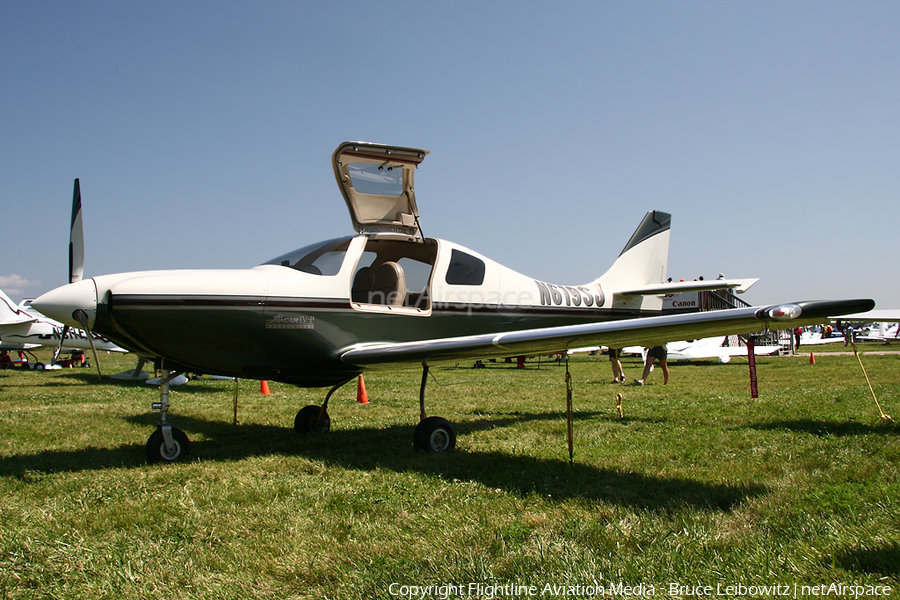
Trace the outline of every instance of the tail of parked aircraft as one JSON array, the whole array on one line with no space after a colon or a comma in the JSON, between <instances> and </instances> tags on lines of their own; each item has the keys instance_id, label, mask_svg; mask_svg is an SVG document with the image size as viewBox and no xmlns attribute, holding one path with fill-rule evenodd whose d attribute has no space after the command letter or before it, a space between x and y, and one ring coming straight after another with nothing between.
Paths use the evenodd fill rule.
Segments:
<instances>
[{"instance_id":1,"label":"tail of parked aircraft","mask_svg":"<svg viewBox=\"0 0 900 600\"><path fill-rule=\"evenodd\" d=\"M18 306L0 289L0 324L15 324L33 321L34 317L18 309Z\"/></svg>"},{"instance_id":2,"label":"tail of parked aircraft","mask_svg":"<svg viewBox=\"0 0 900 600\"><path fill-rule=\"evenodd\" d=\"M664 283L666 279L671 215L661 211L650 211L645 216L614 263L608 271L593 283L599 283L607 295L627 290L634 290L648 285Z\"/></svg>"},{"instance_id":3,"label":"tail of parked aircraft","mask_svg":"<svg viewBox=\"0 0 900 600\"><path fill-rule=\"evenodd\" d=\"M736 293L743 293L759 279L719 279L707 281L700 280L672 283L666 280L671 215L661 211L650 211L645 216L610 269L590 285L599 285L606 300L603 305L608 308L624 309L637 312L648 311L656 312L662 309L664 296L671 294L729 289Z\"/></svg>"}]
</instances>

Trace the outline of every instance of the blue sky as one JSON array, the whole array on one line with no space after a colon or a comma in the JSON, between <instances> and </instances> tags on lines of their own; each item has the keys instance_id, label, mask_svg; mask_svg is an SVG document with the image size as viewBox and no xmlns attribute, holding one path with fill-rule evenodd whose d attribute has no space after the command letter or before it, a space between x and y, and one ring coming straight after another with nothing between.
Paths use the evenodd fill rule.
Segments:
<instances>
[{"instance_id":1,"label":"blue sky","mask_svg":"<svg viewBox=\"0 0 900 600\"><path fill-rule=\"evenodd\" d=\"M900 3L892 2L517 2L5 2L0 5L0 204L2 208L0 284L14 299L38 295L67 281L68 224L73 178L80 177L84 206L87 276L146 269L250 267L308 243L353 232L330 166L330 153L344 140L364 140L431 150L417 174L417 199L425 235L456 241L537 279L575 285L597 278L611 264L646 211L657 208L674 214L668 274L677 279L725 275L762 279L743 297L754 304L810 299L873 297L881 308L900 308L900 277L895 269L900 209Z\"/></svg>"}]
</instances>

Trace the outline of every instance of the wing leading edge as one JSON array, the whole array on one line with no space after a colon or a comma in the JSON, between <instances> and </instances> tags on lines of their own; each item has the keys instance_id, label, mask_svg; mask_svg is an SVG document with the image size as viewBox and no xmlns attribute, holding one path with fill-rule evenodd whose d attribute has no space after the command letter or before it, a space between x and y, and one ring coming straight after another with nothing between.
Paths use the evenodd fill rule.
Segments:
<instances>
[{"instance_id":1,"label":"wing leading edge","mask_svg":"<svg viewBox=\"0 0 900 600\"><path fill-rule=\"evenodd\" d=\"M580 347L602 345L617 348L636 345L651 346L675 340L704 338L719 335L755 333L769 329L784 329L821 323L838 316L869 311L876 305L872 299L830 301L809 301L776 305L672 315L497 333L398 343L384 343L357 345L346 349L340 356L345 363L369 369L393 367L405 364L438 363L463 359L488 358L557 352Z\"/></svg>"}]
</instances>

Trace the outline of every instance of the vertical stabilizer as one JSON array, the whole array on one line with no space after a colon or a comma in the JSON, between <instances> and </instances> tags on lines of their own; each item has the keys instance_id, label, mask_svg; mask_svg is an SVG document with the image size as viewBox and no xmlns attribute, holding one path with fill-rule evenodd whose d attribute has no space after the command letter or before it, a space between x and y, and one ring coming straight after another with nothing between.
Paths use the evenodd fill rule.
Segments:
<instances>
[{"instance_id":1,"label":"vertical stabilizer","mask_svg":"<svg viewBox=\"0 0 900 600\"><path fill-rule=\"evenodd\" d=\"M660 310L662 303L662 298L658 296L617 298L614 294L619 290L635 289L649 284L657 284L666 281L671 214L660 211L650 211L645 216L610 269L595 282L600 284L607 298L613 297L613 307Z\"/></svg>"},{"instance_id":2,"label":"vertical stabilizer","mask_svg":"<svg viewBox=\"0 0 900 600\"><path fill-rule=\"evenodd\" d=\"M34 321L34 317L20 310L16 304L0 289L0 325L24 323Z\"/></svg>"}]
</instances>

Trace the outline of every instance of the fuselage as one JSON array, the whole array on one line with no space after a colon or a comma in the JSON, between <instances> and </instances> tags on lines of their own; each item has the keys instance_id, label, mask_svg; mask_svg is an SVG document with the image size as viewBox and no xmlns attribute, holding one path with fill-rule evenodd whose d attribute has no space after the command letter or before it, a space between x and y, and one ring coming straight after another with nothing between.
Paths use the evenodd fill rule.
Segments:
<instances>
[{"instance_id":1,"label":"fuselage","mask_svg":"<svg viewBox=\"0 0 900 600\"><path fill-rule=\"evenodd\" d=\"M362 345L436 339L660 314L659 303L614 305L613 295L596 282L577 286L562 286L531 279L452 242L379 234L339 238L306 247L249 270L155 271L101 276L57 289L34 301L40 311L65 321L77 307L87 311L91 330L142 356L163 358L168 368L249 378L267 379L314 387L330 385L352 378L360 369L340 361L342 351Z\"/></svg>"}]
</instances>

